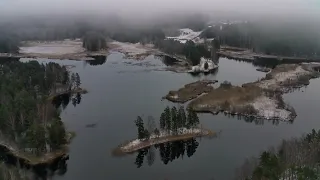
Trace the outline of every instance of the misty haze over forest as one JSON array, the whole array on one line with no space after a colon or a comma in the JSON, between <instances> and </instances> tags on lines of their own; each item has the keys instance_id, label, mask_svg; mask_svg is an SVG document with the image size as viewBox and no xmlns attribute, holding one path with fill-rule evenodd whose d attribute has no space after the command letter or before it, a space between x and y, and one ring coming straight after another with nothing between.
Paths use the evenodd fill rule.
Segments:
<instances>
[{"instance_id":1,"label":"misty haze over forest","mask_svg":"<svg viewBox=\"0 0 320 180\"><path fill-rule=\"evenodd\" d=\"M167 0L134 0L136 1L128 0L58 0L0 0L0 13L2 17L32 17L36 15L44 17L49 16L53 14L58 16L71 15L79 15L83 16L92 15L114 15L125 18L133 18L137 20L140 19L169 18L165 16L171 13L181 14L190 13L202 13L210 15L213 17L222 16L234 16L238 18L240 14L246 18L266 17L274 18L285 17L306 18L308 19L317 18L319 14L320 3L315 0L259 0L182 0L177 0L173 1ZM1 18L3 21L5 18Z\"/></svg>"}]
</instances>

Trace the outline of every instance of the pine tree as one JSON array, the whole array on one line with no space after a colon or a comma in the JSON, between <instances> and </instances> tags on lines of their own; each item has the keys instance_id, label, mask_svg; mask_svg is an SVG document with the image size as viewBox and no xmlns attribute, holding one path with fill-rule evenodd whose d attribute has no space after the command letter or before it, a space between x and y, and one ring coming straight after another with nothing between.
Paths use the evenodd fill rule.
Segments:
<instances>
[{"instance_id":1,"label":"pine tree","mask_svg":"<svg viewBox=\"0 0 320 180\"><path fill-rule=\"evenodd\" d=\"M145 133L144 124L142 118L139 116L138 116L136 121L135 122L136 125L138 130L138 139L144 139L145 137Z\"/></svg>"},{"instance_id":2,"label":"pine tree","mask_svg":"<svg viewBox=\"0 0 320 180\"><path fill-rule=\"evenodd\" d=\"M172 123L171 119L171 115L170 108L168 107L166 107L164 111L165 115L165 124L166 126L165 128L169 133L171 129L171 121Z\"/></svg>"},{"instance_id":3,"label":"pine tree","mask_svg":"<svg viewBox=\"0 0 320 180\"><path fill-rule=\"evenodd\" d=\"M177 115L177 111L176 107L173 107L171 110L172 124L172 131L175 133L173 134L177 134L178 128Z\"/></svg>"},{"instance_id":4,"label":"pine tree","mask_svg":"<svg viewBox=\"0 0 320 180\"><path fill-rule=\"evenodd\" d=\"M188 109L187 118L186 126L188 130L189 129L192 128L194 123L194 118L193 117L192 110L190 109Z\"/></svg>"},{"instance_id":5,"label":"pine tree","mask_svg":"<svg viewBox=\"0 0 320 180\"><path fill-rule=\"evenodd\" d=\"M194 127L198 126L200 123L199 118L196 112L192 110L192 114L193 122L194 123L193 126Z\"/></svg>"},{"instance_id":6,"label":"pine tree","mask_svg":"<svg viewBox=\"0 0 320 180\"><path fill-rule=\"evenodd\" d=\"M75 77L76 87L79 88L81 84L80 77L78 73L76 73Z\"/></svg>"},{"instance_id":7,"label":"pine tree","mask_svg":"<svg viewBox=\"0 0 320 180\"><path fill-rule=\"evenodd\" d=\"M160 128L161 130L165 130L166 124L166 116L165 112L163 112L160 117Z\"/></svg>"},{"instance_id":8,"label":"pine tree","mask_svg":"<svg viewBox=\"0 0 320 180\"><path fill-rule=\"evenodd\" d=\"M70 82L71 86L71 88L74 88L76 78L74 73L72 73Z\"/></svg>"},{"instance_id":9,"label":"pine tree","mask_svg":"<svg viewBox=\"0 0 320 180\"><path fill-rule=\"evenodd\" d=\"M181 106L179 109L179 113L181 117L181 125L180 123L181 126L179 127L186 127L187 118L186 115L184 108L184 107Z\"/></svg>"}]
</instances>

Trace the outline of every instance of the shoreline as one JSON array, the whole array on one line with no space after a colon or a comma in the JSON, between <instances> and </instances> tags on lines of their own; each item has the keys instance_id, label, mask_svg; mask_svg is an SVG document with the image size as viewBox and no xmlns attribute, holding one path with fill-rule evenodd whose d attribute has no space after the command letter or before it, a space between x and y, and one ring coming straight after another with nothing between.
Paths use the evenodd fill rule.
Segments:
<instances>
[{"instance_id":1,"label":"shoreline","mask_svg":"<svg viewBox=\"0 0 320 180\"><path fill-rule=\"evenodd\" d=\"M85 94L89 92L85 89L83 88L78 88L76 89L67 91L59 92L61 93L56 93L51 95L46 99L51 100L52 100L56 97L60 95L67 94L74 94L76 93Z\"/></svg>"},{"instance_id":2,"label":"shoreline","mask_svg":"<svg viewBox=\"0 0 320 180\"><path fill-rule=\"evenodd\" d=\"M60 149L40 155L37 155L20 150L18 150L10 145L4 142L5 141L0 142L0 146L5 152L14 157L17 158L18 161L22 160L23 162L24 163L31 166L35 166L43 164L49 164L55 161L56 159L63 158L68 155L69 149L69 145L71 141L75 136L75 132L68 132L67 135L67 144L63 145Z\"/></svg>"},{"instance_id":3,"label":"shoreline","mask_svg":"<svg viewBox=\"0 0 320 180\"><path fill-rule=\"evenodd\" d=\"M181 140L185 140L200 137L211 136L215 136L218 134L208 129L200 128L193 128L195 129L191 129L190 128L191 132L175 135L163 133L166 135L160 137L156 137L154 134L150 139L146 140L142 140L136 139L123 144L118 147L112 151L112 154L116 156L121 156L126 154L130 154L142 149L147 148L154 145L160 144L177 141Z\"/></svg>"}]
</instances>

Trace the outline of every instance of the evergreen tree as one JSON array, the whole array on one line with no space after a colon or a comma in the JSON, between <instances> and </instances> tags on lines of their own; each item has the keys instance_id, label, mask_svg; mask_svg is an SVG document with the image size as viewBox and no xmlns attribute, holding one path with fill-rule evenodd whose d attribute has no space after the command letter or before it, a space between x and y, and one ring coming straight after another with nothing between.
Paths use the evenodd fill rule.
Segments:
<instances>
[{"instance_id":1,"label":"evergreen tree","mask_svg":"<svg viewBox=\"0 0 320 180\"><path fill-rule=\"evenodd\" d=\"M199 118L196 112L192 110L191 112L192 114L193 123L193 127L194 127L198 126L200 122L199 119Z\"/></svg>"},{"instance_id":2,"label":"evergreen tree","mask_svg":"<svg viewBox=\"0 0 320 180\"><path fill-rule=\"evenodd\" d=\"M186 127L189 129L193 127L194 123L194 117L192 113L192 110L190 109L188 109L187 118Z\"/></svg>"},{"instance_id":3,"label":"evergreen tree","mask_svg":"<svg viewBox=\"0 0 320 180\"><path fill-rule=\"evenodd\" d=\"M138 130L138 139L144 139L145 137L145 133L144 124L142 118L139 116L138 116L135 122L136 125Z\"/></svg>"},{"instance_id":4,"label":"evergreen tree","mask_svg":"<svg viewBox=\"0 0 320 180\"><path fill-rule=\"evenodd\" d=\"M55 119L52 124L48 127L49 139L48 138L50 146L53 149L51 150L56 150L58 149L63 145L67 143L66 137L66 133L65 128L62 121L59 119Z\"/></svg>"},{"instance_id":5,"label":"evergreen tree","mask_svg":"<svg viewBox=\"0 0 320 180\"><path fill-rule=\"evenodd\" d=\"M70 83L71 83L71 87L73 90L75 83L76 79L76 75L73 73L72 72Z\"/></svg>"},{"instance_id":6,"label":"evergreen tree","mask_svg":"<svg viewBox=\"0 0 320 180\"><path fill-rule=\"evenodd\" d=\"M178 124L177 115L177 111L176 107L173 107L171 110L172 125L172 130L174 134L177 134L178 130Z\"/></svg>"},{"instance_id":7,"label":"evergreen tree","mask_svg":"<svg viewBox=\"0 0 320 180\"><path fill-rule=\"evenodd\" d=\"M163 112L160 117L160 128L161 130L165 130L166 126L166 116L165 112Z\"/></svg>"},{"instance_id":8,"label":"evergreen tree","mask_svg":"<svg viewBox=\"0 0 320 180\"><path fill-rule=\"evenodd\" d=\"M166 129L169 133L171 129L171 127L172 122L170 108L168 107L166 107L164 111L165 115L165 121Z\"/></svg>"},{"instance_id":9,"label":"evergreen tree","mask_svg":"<svg viewBox=\"0 0 320 180\"><path fill-rule=\"evenodd\" d=\"M80 77L78 73L76 73L75 78L76 87L79 88L81 84Z\"/></svg>"},{"instance_id":10,"label":"evergreen tree","mask_svg":"<svg viewBox=\"0 0 320 180\"><path fill-rule=\"evenodd\" d=\"M179 113L181 117L181 127L186 127L187 119L184 107L182 105L179 109Z\"/></svg>"}]
</instances>

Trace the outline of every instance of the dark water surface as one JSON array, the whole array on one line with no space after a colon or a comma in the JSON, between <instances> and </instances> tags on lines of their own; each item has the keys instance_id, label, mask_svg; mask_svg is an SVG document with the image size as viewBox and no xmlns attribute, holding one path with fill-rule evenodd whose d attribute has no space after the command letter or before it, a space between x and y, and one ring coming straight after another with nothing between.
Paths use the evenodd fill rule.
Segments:
<instances>
[{"instance_id":1,"label":"dark water surface","mask_svg":"<svg viewBox=\"0 0 320 180\"><path fill-rule=\"evenodd\" d=\"M212 75L195 77L188 74L182 74L164 71L147 71L163 67L161 61L149 57L144 61L124 60L121 54L115 53L110 55L105 63L101 62L90 64L78 61L54 61L64 64L77 66L70 70L80 73L82 86L90 92L82 96L81 103L74 107L71 102L62 113L62 117L68 129L75 131L77 135L70 145L70 156L67 162L67 172L62 176L54 176L54 180L166 180L213 180L225 180L232 179L235 169L243 163L246 157L257 155L263 150L271 146L278 145L282 139L300 135L320 126L320 121L316 113L319 109L320 98L319 94L320 80L313 80L304 92L296 92L285 95L285 101L290 103L295 108L298 115L293 124L282 122L277 123L272 121L248 122L234 118L227 117L222 114L215 116L208 114L199 114L200 122L204 127L221 132L218 138L208 139L197 139L195 148L191 148L195 152L189 157L185 155L166 164L160 158L158 149L152 149L156 155L153 165L149 166L146 159L139 169L135 163L138 153L122 157L113 157L111 151L120 143L135 138L137 134L134 121L138 115L152 116L157 120L165 107L174 104L160 99L170 90L178 89L187 83L202 79L216 79L220 81L228 80L233 84L240 85L244 83L254 81L264 76L264 73L256 71L254 66L248 63L220 58L218 73ZM92 128L86 128L86 124L97 124Z\"/></svg>"}]
</instances>

